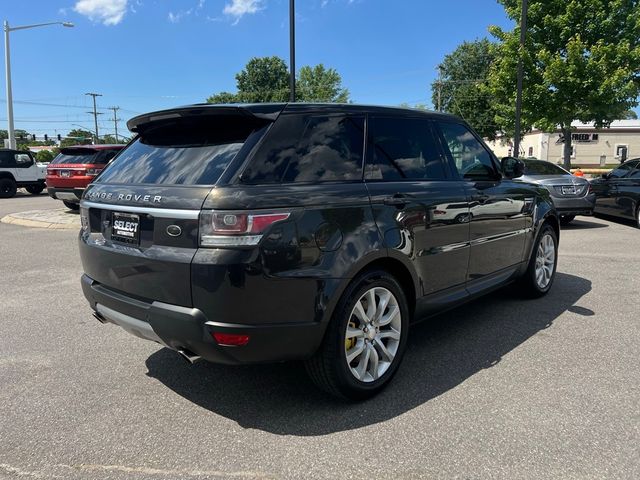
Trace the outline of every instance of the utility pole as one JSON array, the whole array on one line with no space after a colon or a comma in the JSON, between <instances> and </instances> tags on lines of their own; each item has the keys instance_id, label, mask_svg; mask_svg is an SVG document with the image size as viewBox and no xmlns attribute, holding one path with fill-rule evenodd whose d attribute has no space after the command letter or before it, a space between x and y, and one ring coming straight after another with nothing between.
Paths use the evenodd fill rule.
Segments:
<instances>
[{"instance_id":1,"label":"utility pole","mask_svg":"<svg viewBox=\"0 0 640 480\"><path fill-rule=\"evenodd\" d=\"M290 102L296 102L296 84L295 77L296 73L295 66L295 0L290 0L289 4L290 24Z\"/></svg>"},{"instance_id":2,"label":"utility pole","mask_svg":"<svg viewBox=\"0 0 640 480\"><path fill-rule=\"evenodd\" d=\"M438 71L437 92L437 100L438 104L437 107L437 111L441 112L442 110L442 102L441 98L442 92L442 75L443 67L442 65L438 65Z\"/></svg>"},{"instance_id":3,"label":"utility pole","mask_svg":"<svg viewBox=\"0 0 640 480\"><path fill-rule=\"evenodd\" d=\"M514 148L513 155L516 159L519 155L519 153L521 138L521 118L522 102L523 80L523 67L522 54L525 48L527 24L528 0L522 0L522 7L520 27L520 41L521 53L518 64L517 77L517 90L516 95L515 118Z\"/></svg>"},{"instance_id":4,"label":"utility pole","mask_svg":"<svg viewBox=\"0 0 640 480\"><path fill-rule=\"evenodd\" d=\"M97 118L98 115L96 103L96 97L101 96L103 95L96 93L85 93L85 95L92 96L93 100L93 112L87 112L94 115L95 133L95 144L98 144L99 142L98 121Z\"/></svg>"},{"instance_id":5,"label":"utility pole","mask_svg":"<svg viewBox=\"0 0 640 480\"><path fill-rule=\"evenodd\" d=\"M114 114L113 121L114 121L115 133L116 143L118 143L118 121L120 120L117 116L117 111L121 108L117 106L113 106L115 107L109 107L110 110L113 110Z\"/></svg>"}]
</instances>

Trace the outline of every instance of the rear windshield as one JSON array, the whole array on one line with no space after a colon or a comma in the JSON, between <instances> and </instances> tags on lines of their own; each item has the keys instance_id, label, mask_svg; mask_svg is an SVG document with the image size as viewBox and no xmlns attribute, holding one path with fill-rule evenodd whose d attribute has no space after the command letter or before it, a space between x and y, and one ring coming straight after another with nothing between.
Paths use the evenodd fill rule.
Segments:
<instances>
[{"instance_id":1,"label":"rear windshield","mask_svg":"<svg viewBox=\"0 0 640 480\"><path fill-rule=\"evenodd\" d=\"M546 161L526 160L525 163L525 175L566 175L569 173L558 166Z\"/></svg>"},{"instance_id":2,"label":"rear windshield","mask_svg":"<svg viewBox=\"0 0 640 480\"><path fill-rule=\"evenodd\" d=\"M50 164L106 164L114 157L118 150L103 150L81 149L63 149L59 155Z\"/></svg>"},{"instance_id":3,"label":"rear windshield","mask_svg":"<svg viewBox=\"0 0 640 480\"><path fill-rule=\"evenodd\" d=\"M200 122L185 120L178 123L166 124L146 130L109 165L98 178L97 183L144 184L187 185L214 185L229 164L252 134L261 135L266 122L247 117L233 116L220 116Z\"/></svg>"}]
</instances>

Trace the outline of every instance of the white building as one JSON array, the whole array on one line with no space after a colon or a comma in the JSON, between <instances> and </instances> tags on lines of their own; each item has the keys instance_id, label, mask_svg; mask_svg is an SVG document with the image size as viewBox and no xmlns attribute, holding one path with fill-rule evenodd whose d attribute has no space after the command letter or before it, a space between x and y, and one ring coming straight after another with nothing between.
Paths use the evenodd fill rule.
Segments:
<instances>
[{"instance_id":1,"label":"white building","mask_svg":"<svg viewBox=\"0 0 640 480\"><path fill-rule=\"evenodd\" d=\"M593 124L587 124L579 122L572 123L573 130L572 135L572 164L597 167L619 163L624 160L640 156L640 120L619 120L612 122L609 128L596 129ZM553 133L546 133L538 130L534 130L525 135L521 141L519 157L532 157L557 163L562 163L563 149L564 145L560 131ZM498 157L508 156L512 154L512 140L506 142L500 139L488 143Z\"/></svg>"}]
</instances>

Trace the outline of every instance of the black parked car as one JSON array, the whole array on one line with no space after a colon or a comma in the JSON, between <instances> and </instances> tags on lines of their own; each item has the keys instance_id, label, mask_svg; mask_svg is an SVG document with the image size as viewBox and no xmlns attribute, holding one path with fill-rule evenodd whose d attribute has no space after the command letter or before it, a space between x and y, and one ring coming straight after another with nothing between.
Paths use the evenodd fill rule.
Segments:
<instances>
[{"instance_id":1,"label":"black parked car","mask_svg":"<svg viewBox=\"0 0 640 480\"><path fill-rule=\"evenodd\" d=\"M633 219L640 229L640 158L636 158L625 162L615 169L601 178L593 180L591 184L596 196L595 212L599 214L616 216L628 219Z\"/></svg>"},{"instance_id":2,"label":"black parked car","mask_svg":"<svg viewBox=\"0 0 640 480\"><path fill-rule=\"evenodd\" d=\"M81 205L80 251L85 272L81 284L98 320L117 324L134 334L177 350L191 363L201 358L217 363L242 364L303 359L314 382L331 393L348 398L364 398L377 392L394 376L406 347L410 324L518 279L522 293L539 297L550 290L556 270L559 221L547 189L510 180L522 174L522 162L507 158L500 163L466 123L452 116L401 109L350 105L264 104L237 106L198 105L141 115L127 124L138 136L86 190Z\"/></svg>"},{"instance_id":3,"label":"black parked car","mask_svg":"<svg viewBox=\"0 0 640 480\"><path fill-rule=\"evenodd\" d=\"M575 176L561 167L550 162L536 159L523 159L525 166L524 175L517 180L521 181L538 184L548 189L553 200L560 219L561 225L567 225L578 215L593 215L596 196L590 187L590 183L585 178Z\"/></svg>"}]
</instances>

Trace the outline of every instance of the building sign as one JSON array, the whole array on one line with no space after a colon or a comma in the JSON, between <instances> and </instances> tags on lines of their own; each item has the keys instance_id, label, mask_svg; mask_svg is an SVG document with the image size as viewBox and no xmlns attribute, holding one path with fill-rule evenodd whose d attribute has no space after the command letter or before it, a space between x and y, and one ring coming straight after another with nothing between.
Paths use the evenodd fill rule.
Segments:
<instances>
[{"instance_id":1,"label":"building sign","mask_svg":"<svg viewBox=\"0 0 640 480\"><path fill-rule=\"evenodd\" d=\"M580 143L597 142L599 138L599 134L597 133L572 133L572 141Z\"/></svg>"}]
</instances>

